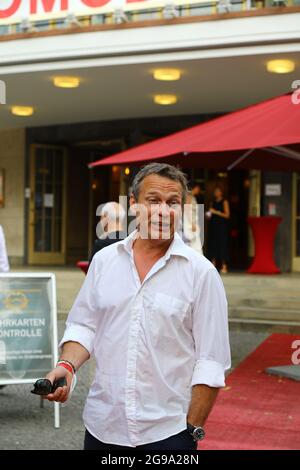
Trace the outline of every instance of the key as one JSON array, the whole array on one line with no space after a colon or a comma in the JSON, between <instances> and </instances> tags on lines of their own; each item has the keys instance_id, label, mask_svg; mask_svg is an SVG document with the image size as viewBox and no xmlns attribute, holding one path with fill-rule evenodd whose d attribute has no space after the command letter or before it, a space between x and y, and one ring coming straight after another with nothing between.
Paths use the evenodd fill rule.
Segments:
<instances>
[{"instance_id":1,"label":"key","mask_svg":"<svg viewBox=\"0 0 300 470\"><path fill-rule=\"evenodd\" d=\"M54 393L57 388L60 387L67 385L67 382L65 377L56 380L52 386L52 383L47 379L39 379L35 382L34 387L34 389L30 392L37 395L47 395L51 393Z\"/></svg>"}]
</instances>

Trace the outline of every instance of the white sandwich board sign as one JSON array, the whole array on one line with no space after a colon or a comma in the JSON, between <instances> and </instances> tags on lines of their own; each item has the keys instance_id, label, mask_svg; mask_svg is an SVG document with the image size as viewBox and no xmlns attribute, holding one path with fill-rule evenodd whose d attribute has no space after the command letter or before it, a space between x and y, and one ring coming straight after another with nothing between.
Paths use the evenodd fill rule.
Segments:
<instances>
[{"instance_id":1,"label":"white sandwich board sign","mask_svg":"<svg viewBox=\"0 0 300 470\"><path fill-rule=\"evenodd\" d=\"M44 378L57 362L58 356L58 347L56 292L55 276L51 273L0 273L0 385L23 384L33 384L38 378ZM59 427L59 404L55 402L55 427Z\"/></svg>"}]
</instances>

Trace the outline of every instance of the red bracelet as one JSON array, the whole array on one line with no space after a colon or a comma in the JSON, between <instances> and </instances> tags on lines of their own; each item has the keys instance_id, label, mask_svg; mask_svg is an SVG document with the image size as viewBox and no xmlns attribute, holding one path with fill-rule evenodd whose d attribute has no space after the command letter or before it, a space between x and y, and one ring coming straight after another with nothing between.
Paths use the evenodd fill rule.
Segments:
<instances>
[{"instance_id":1,"label":"red bracelet","mask_svg":"<svg viewBox=\"0 0 300 470\"><path fill-rule=\"evenodd\" d=\"M72 366L67 363L63 361L58 361L56 366L59 366L64 368L69 371L72 375L73 377L74 373Z\"/></svg>"},{"instance_id":2,"label":"red bracelet","mask_svg":"<svg viewBox=\"0 0 300 470\"><path fill-rule=\"evenodd\" d=\"M67 364L72 367L73 372L74 376L76 374L76 370L73 364L69 361L65 359L61 359L57 362L61 363L60 362Z\"/></svg>"}]
</instances>

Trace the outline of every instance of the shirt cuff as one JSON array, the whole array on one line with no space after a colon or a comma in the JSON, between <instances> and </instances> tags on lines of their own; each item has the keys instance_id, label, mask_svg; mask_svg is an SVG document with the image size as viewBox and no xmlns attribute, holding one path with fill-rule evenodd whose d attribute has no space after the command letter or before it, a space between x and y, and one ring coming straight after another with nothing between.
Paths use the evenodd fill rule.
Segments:
<instances>
[{"instance_id":1,"label":"shirt cuff","mask_svg":"<svg viewBox=\"0 0 300 470\"><path fill-rule=\"evenodd\" d=\"M64 343L71 341L80 343L87 351L91 354L93 350L95 332L85 325L75 324L68 325L63 337L59 344L60 349Z\"/></svg>"},{"instance_id":2,"label":"shirt cuff","mask_svg":"<svg viewBox=\"0 0 300 470\"><path fill-rule=\"evenodd\" d=\"M199 384L203 384L211 387L218 388L225 386L225 371L223 366L219 363L214 361L201 359L196 362L193 374L191 386Z\"/></svg>"}]
</instances>

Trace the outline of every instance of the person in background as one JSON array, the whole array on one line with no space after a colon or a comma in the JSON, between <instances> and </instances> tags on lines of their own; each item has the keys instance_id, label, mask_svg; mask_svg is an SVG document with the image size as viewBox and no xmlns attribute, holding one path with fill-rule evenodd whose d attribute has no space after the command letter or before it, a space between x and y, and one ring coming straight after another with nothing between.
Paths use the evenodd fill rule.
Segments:
<instances>
[{"instance_id":1,"label":"person in background","mask_svg":"<svg viewBox=\"0 0 300 470\"><path fill-rule=\"evenodd\" d=\"M194 183L192 186L191 192L190 192L192 197L193 197L197 204L204 204L204 192L202 189L200 184L198 183Z\"/></svg>"},{"instance_id":2,"label":"person in background","mask_svg":"<svg viewBox=\"0 0 300 470\"><path fill-rule=\"evenodd\" d=\"M221 263L221 268L220 272L224 274L228 272L229 244L229 225L230 211L229 202L224 197L223 191L220 187L216 187L214 191L214 198L207 215L209 219L208 240L208 257L215 266L219 263Z\"/></svg>"},{"instance_id":3,"label":"person in background","mask_svg":"<svg viewBox=\"0 0 300 470\"><path fill-rule=\"evenodd\" d=\"M91 255L90 259L90 263L96 253L105 247L110 245L122 239L122 232L124 229L124 224L126 216L126 213L124 209L119 203L113 201L105 204L102 208L100 215L100 222L103 234L102 232L100 238L95 240L94 246Z\"/></svg>"},{"instance_id":4,"label":"person in background","mask_svg":"<svg viewBox=\"0 0 300 470\"><path fill-rule=\"evenodd\" d=\"M200 235L200 230L199 217L198 204L192 190L191 192L187 193L186 200L184 207L183 222L183 238L186 244L197 251L201 254L203 254L202 245ZM200 188L198 184L196 187Z\"/></svg>"},{"instance_id":5,"label":"person in background","mask_svg":"<svg viewBox=\"0 0 300 470\"><path fill-rule=\"evenodd\" d=\"M0 224L0 272L8 272L10 268L7 254L5 239L4 232L2 227Z\"/></svg>"}]
</instances>

